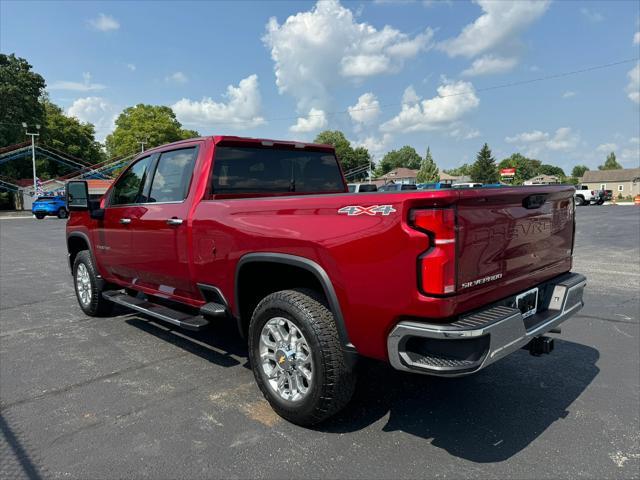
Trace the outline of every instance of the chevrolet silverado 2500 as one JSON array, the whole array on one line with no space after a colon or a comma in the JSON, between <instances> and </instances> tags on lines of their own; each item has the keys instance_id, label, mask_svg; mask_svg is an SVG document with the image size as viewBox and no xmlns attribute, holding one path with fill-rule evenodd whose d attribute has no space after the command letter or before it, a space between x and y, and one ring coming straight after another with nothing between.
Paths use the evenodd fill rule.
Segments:
<instances>
[{"instance_id":1,"label":"chevrolet silverado 2500","mask_svg":"<svg viewBox=\"0 0 640 480\"><path fill-rule=\"evenodd\" d=\"M350 399L355 385L354 363L361 356L387 361L398 370L443 376L470 375L522 347L534 354L548 353L554 345L546 334L583 307L584 276L571 272L574 235L573 186L508 187L497 189L446 189L404 192L349 193L333 148L325 145L220 136L183 141L143 152L123 172L100 201L90 200L85 182L71 180L66 187L70 213L66 241L79 307L88 315L107 315L114 303L186 329L200 330L215 322L233 321L248 341L249 358L257 384L277 414L302 426L317 423L339 411Z\"/></svg>"}]
</instances>

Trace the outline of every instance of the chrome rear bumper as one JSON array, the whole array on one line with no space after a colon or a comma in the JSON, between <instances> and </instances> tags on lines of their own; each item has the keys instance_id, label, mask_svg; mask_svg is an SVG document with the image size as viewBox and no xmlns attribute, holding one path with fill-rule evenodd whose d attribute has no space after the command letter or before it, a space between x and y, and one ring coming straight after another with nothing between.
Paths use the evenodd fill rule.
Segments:
<instances>
[{"instance_id":1,"label":"chrome rear bumper","mask_svg":"<svg viewBox=\"0 0 640 480\"><path fill-rule=\"evenodd\" d=\"M446 324L435 324L412 321L400 321L388 336L387 345L390 362L395 369L441 376L460 376L474 373L524 346L534 338L548 332L583 308L583 292L587 279L581 274L569 273L538 286L544 293L539 301L538 313L525 319L519 310L510 305L513 296L483 310L464 315L454 322Z\"/></svg>"}]
</instances>

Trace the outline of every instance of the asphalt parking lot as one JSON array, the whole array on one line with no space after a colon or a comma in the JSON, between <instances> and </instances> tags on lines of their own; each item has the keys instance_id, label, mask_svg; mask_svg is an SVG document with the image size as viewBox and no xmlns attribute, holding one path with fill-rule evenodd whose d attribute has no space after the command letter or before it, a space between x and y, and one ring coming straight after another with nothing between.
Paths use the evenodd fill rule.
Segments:
<instances>
[{"instance_id":1,"label":"asphalt parking lot","mask_svg":"<svg viewBox=\"0 0 640 480\"><path fill-rule=\"evenodd\" d=\"M63 220L54 219L39 221L29 218L0 220L0 478L121 478L125 477L166 478L406 478L429 477L464 478L638 478L640 469L639 396L640 356L640 208L629 206L578 207L574 270L588 275L584 310L565 324L552 355L536 358L521 350L474 376L458 379L442 379L400 373L377 362L363 362L356 396L344 413L311 431L289 424L273 413L255 385L247 363L246 348L231 328L221 325L204 334L184 333L122 311L118 317L103 319L85 317L77 305L66 260Z\"/></svg>"}]
</instances>

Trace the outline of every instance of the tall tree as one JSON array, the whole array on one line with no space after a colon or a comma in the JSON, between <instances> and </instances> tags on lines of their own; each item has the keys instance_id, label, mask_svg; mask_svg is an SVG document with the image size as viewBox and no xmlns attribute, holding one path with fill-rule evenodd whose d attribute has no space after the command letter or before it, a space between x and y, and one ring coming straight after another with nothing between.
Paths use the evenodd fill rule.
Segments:
<instances>
[{"instance_id":1,"label":"tall tree","mask_svg":"<svg viewBox=\"0 0 640 480\"><path fill-rule=\"evenodd\" d=\"M439 181L439 171L437 166L432 157L429 146L428 148L425 157L421 162L419 171L417 175L417 183L435 182Z\"/></svg>"},{"instance_id":2,"label":"tall tree","mask_svg":"<svg viewBox=\"0 0 640 480\"><path fill-rule=\"evenodd\" d=\"M0 54L0 148L27 140L22 123L26 122L33 129L32 125L44 123L44 107L40 100L45 88L45 79L40 75L32 71L32 67L25 59L11 55Z\"/></svg>"},{"instance_id":3,"label":"tall tree","mask_svg":"<svg viewBox=\"0 0 640 480\"><path fill-rule=\"evenodd\" d=\"M450 169L444 170L442 171L445 173L452 176L469 176L471 171L471 165L464 163L464 164L458 167Z\"/></svg>"},{"instance_id":4,"label":"tall tree","mask_svg":"<svg viewBox=\"0 0 640 480\"><path fill-rule=\"evenodd\" d=\"M338 130L326 130L318 134L314 140L315 143L319 143L332 145L336 149L336 154L344 171L346 172L353 169L370 163L371 157L367 149L363 147L357 147L354 149L344 133Z\"/></svg>"},{"instance_id":5,"label":"tall tree","mask_svg":"<svg viewBox=\"0 0 640 480\"><path fill-rule=\"evenodd\" d=\"M412 169L419 169L422 159L421 157L413 147L406 145L398 150L392 150L385 155L378 166L378 174L383 175L396 168L402 167Z\"/></svg>"},{"instance_id":6,"label":"tall tree","mask_svg":"<svg viewBox=\"0 0 640 480\"><path fill-rule=\"evenodd\" d=\"M82 123L75 118L66 116L60 107L45 99L44 103L46 115L45 127L42 136L42 143L43 143L77 158L88 164L94 164L102 161L106 158L99 142L95 141L95 129L93 125L89 123Z\"/></svg>"},{"instance_id":7,"label":"tall tree","mask_svg":"<svg viewBox=\"0 0 640 480\"><path fill-rule=\"evenodd\" d=\"M509 157L502 160L498 166L499 169L510 168L514 168L516 169L514 177L511 183L514 185L522 185L524 181L529 179L539 174L541 166L541 162L538 160L528 158L519 153L514 153Z\"/></svg>"},{"instance_id":8,"label":"tall tree","mask_svg":"<svg viewBox=\"0 0 640 480\"><path fill-rule=\"evenodd\" d=\"M500 176L490 149L486 142L477 154L475 163L471 166L471 177L473 181L485 184L497 183Z\"/></svg>"},{"instance_id":9,"label":"tall tree","mask_svg":"<svg viewBox=\"0 0 640 480\"><path fill-rule=\"evenodd\" d=\"M542 164L539 168L538 173L540 174L549 175L553 175L562 178L566 177L565 176L564 170L560 167L548 164Z\"/></svg>"},{"instance_id":10,"label":"tall tree","mask_svg":"<svg viewBox=\"0 0 640 480\"><path fill-rule=\"evenodd\" d=\"M198 132L191 130L184 130L170 107L139 104L133 107L126 108L116 119L116 128L105 140L107 152L109 158L125 156L140 150L140 142L145 141L145 148L150 148L167 143L199 136Z\"/></svg>"},{"instance_id":11,"label":"tall tree","mask_svg":"<svg viewBox=\"0 0 640 480\"><path fill-rule=\"evenodd\" d=\"M622 165L617 162L616 156L614 152L611 152L607 157L604 164L598 166L599 171L600 170L604 170L623 169Z\"/></svg>"},{"instance_id":12,"label":"tall tree","mask_svg":"<svg viewBox=\"0 0 640 480\"><path fill-rule=\"evenodd\" d=\"M576 178L584 176L584 173L590 169L585 165L577 165L575 166L574 166L571 173L572 177L576 177Z\"/></svg>"}]
</instances>

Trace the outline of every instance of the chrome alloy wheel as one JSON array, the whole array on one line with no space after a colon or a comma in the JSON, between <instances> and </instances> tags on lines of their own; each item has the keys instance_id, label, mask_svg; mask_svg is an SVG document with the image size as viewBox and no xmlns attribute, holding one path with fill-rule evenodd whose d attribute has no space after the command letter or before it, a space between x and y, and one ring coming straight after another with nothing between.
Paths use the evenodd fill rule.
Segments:
<instances>
[{"instance_id":1,"label":"chrome alloy wheel","mask_svg":"<svg viewBox=\"0 0 640 480\"><path fill-rule=\"evenodd\" d=\"M91 303L92 293L91 279L87 268L84 263L79 263L76 272L76 287L79 299L83 306L87 306Z\"/></svg>"},{"instance_id":2,"label":"chrome alloy wheel","mask_svg":"<svg viewBox=\"0 0 640 480\"><path fill-rule=\"evenodd\" d=\"M266 322L260 334L259 351L262 369L272 390L285 400L296 402L304 399L311 389L313 378L313 362L311 352L308 343L299 328L291 321L282 317L274 317Z\"/></svg>"}]
</instances>

